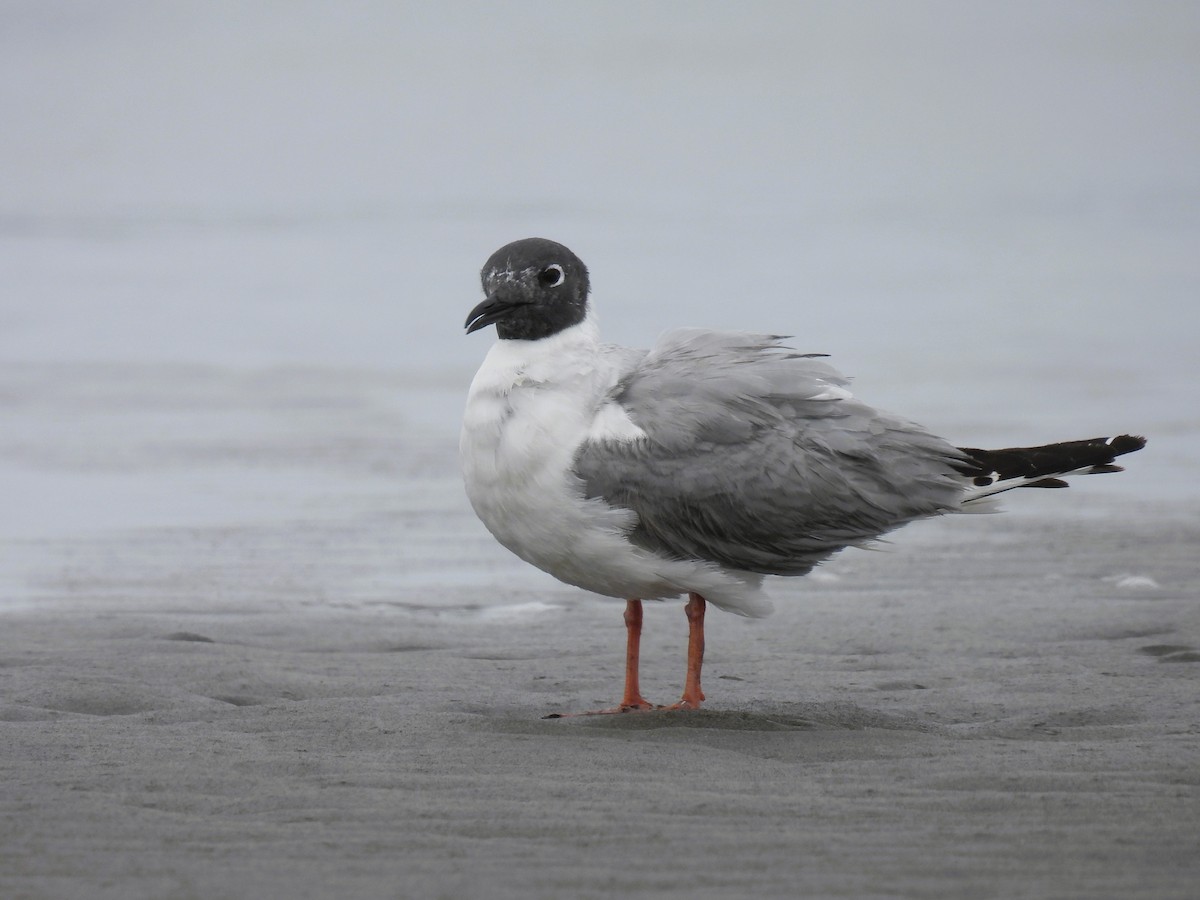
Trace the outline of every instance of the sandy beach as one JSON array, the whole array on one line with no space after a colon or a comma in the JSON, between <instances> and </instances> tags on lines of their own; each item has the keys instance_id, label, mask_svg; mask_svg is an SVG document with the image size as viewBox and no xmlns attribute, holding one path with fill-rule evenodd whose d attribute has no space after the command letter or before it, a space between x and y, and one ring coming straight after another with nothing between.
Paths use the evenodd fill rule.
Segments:
<instances>
[{"instance_id":1,"label":"sandy beach","mask_svg":"<svg viewBox=\"0 0 1200 900\"><path fill-rule=\"evenodd\" d=\"M27 474L52 465L77 502L107 503L134 479L149 492L160 476L175 524L150 524L163 513L145 496L90 533L10 542L21 554L4 566L10 597L0 628L0 895L13 898L355 897L1191 897L1200 874L1200 525L1188 509L1123 501L1103 489L1136 471L1013 500L1010 512L916 524L898 535L884 552L848 551L810 578L777 583L775 616L757 622L713 612L709 629L705 710L694 713L543 719L611 703L620 691L621 607L560 585L506 557L479 528L462 498L452 454L433 452L452 437L435 428L405 428L386 398L404 395L403 379L385 372L228 372L213 369L37 367L5 370L6 397L27 443L5 442L9 463L25 454ZM654 604L647 611L643 686L653 700L672 700L681 686L686 624L679 604ZM92 438L51 463L62 423L86 427ZM383 454L389 434L406 434L402 453ZM235 502L232 495L252 480L259 492ZM261 424L248 436L236 406Z\"/></svg>"}]
</instances>

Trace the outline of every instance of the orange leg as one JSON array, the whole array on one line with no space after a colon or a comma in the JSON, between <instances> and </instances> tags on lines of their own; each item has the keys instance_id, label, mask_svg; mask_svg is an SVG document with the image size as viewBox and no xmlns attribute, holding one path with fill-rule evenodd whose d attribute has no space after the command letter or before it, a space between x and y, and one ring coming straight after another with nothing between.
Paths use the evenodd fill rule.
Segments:
<instances>
[{"instance_id":1,"label":"orange leg","mask_svg":"<svg viewBox=\"0 0 1200 900\"><path fill-rule=\"evenodd\" d=\"M635 711L699 709L705 697L701 688L701 672L705 646L704 635L705 599L697 593L690 593L685 609L689 625L689 636L687 656L687 670L682 698L676 703L665 707L651 705L640 693L639 678L640 642L643 617L642 600L628 599L624 616L627 632L627 643L624 693L620 704L614 708L575 714L551 714L545 718L559 718L564 716L610 714Z\"/></svg>"},{"instance_id":2,"label":"orange leg","mask_svg":"<svg viewBox=\"0 0 1200 900\"><path fill-rule=\"evenodd\" d=\"M701 688L701 673L704 651L704 621L706 602L702 596L696 593L689 593L689 600L685 607L685 611L689 625L689 636L687 658L687 670L683 693L680 701L667 708L672 709L698 709L705 698Z\"/></svg>"},{"instance_id":3,"label":"orange leg","mask_svg":"<svg viewBox=\"0 0 1200 900\"><path fill-rule=\"evenodd\" d=\"M627 630L627 646L624 693L619 706L619 711L652 709L652 705L641 696L639 683L640 643L643 615L642 600L632 599L627 601L624 619Z\"/></svg>"}]
</instances>

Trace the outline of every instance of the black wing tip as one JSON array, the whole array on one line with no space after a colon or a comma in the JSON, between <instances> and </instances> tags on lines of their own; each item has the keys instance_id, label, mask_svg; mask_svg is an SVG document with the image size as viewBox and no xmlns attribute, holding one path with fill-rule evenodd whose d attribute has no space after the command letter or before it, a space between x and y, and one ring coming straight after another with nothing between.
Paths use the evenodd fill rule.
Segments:
<instances>
[{"instance_id":1,"label":"black wing tip","mask_svg":"<svg viewBox=\"0 0 1200 900\"><path fill-rule=\"evenodd\" d=\"M958 471L974 479L975 486L987 486L993 482L1019 477L1033 480L1043 476L1050 477L1071 472L1086 472L1090 474L1103 474L1123 471L1122 467L1113 463L1116 457L1141 450L1148 440L1142 435L1122 434L1114 437L1102 437L1031 447L1006 448L998 450L984 450L973 448L959 448L969 459L955 466ZM1023 486L1056 487L1060 485L1030 483Z\"/></svg>"},{"instance_id":2,"label":"black wing tip","mask_svg":"<svg viewBox=\"0 0 1200 900\"><path fill-rule=\"evenodd\" d=\"M1145 447L1147 443L1147 438L1140 435L1124 434L1108 439L1107 443L1114 457L1137 451Z\"/></svg>"}]
</instances>

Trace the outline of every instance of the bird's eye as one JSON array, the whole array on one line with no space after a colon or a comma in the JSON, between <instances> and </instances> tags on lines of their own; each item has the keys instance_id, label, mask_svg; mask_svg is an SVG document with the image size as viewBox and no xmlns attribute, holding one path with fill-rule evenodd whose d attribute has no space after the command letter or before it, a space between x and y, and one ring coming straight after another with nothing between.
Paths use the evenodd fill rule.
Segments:
<instances>
[{"instance_id":1,"label":"bird's eye","mask_svg":"<svg viewBox=\"0 0 1200 900\"><path fill-rule=\"evenodd\" d=\"M551 264L541 271L538 276L539 283L544 287L556 287L562 284L565 278L564 268L558 264Z\"/></svg>"}]
</instances>

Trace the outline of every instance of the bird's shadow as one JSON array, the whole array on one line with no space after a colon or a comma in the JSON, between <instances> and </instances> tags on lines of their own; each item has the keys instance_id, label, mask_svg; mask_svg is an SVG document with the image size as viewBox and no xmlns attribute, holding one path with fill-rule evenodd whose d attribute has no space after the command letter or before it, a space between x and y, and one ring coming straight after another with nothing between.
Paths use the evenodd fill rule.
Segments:
<instances>
[{"instance_id":1,"label":"bird's shadow","mask_svg":"<svg viewBox=\"0 0 1200 900\"><path fill-rule=\"evenodd\" d=\"M555 729L585 729L598 732L646 732L670 729L687 729L717 732L737 732L852 731L866 729L880 729L926 733L938 730L936 726L915 716L885 712L847 702L829 702L774 703L747 709L653 710L594 715L568 715L544 719L532 717L519 723L507 715L505 724L526 731L542 732Z\"/></svg>"}]
</instances>

